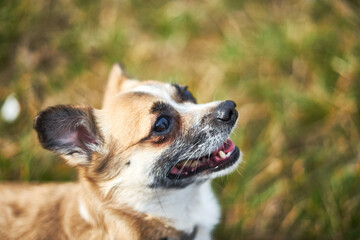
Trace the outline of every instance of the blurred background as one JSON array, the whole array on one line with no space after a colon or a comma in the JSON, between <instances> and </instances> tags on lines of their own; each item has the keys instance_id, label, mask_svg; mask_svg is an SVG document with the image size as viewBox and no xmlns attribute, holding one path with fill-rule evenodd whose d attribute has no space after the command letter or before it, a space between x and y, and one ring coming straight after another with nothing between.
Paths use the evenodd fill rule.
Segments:
<instances>
[{"instance_id":1,"label":"blurred background","mask_svg":"<svg viewBox=\"0 0 360 240\"><path fill-rule=\"evenodd\" d=\"M216 240L230 239L360 239L360 10L360 1L352 0L214 0L184 1L96 0L13 0L0 2L0 181L68 181L76 179L76 172L53 154L42 149L32 128L32 120L38 111L50 105L61 104L88 104L100 108L106 77L114 61L122 62L130 76L140 79L155 79L187 85L200 102L229 99L236 100L240 116L233 138L244 154L244 160L239 169L229 176L214 181L213 185L223 210L222 220L214 233Z\"/></svg>"}]
</instances>

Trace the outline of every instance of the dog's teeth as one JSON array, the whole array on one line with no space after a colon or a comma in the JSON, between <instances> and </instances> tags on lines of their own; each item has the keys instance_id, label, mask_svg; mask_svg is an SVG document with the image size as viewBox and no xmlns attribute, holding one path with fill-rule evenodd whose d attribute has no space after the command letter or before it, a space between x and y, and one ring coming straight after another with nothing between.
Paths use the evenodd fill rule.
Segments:
<instances>
[{"instance_id":1,"label":"dog's teeth","mask_svg":"<svg viewBox=\"0 0 360 240\"><path fill-rule=\"evenodd\" d=\"M227 157L225 153L223 151L219 151L219 153L218 153L221 159L225 159Z\"/></svg>"},{"instance_id":2,"label":"dog's teeth","mask_svg":"<svg viewBox=\"0 0 360 240\"><path fill-rule=\"evenodd\" d=\"M180 162L176 165L179 167L182 167L184 164L184 162Z\"/></svg>"}]
</instances>

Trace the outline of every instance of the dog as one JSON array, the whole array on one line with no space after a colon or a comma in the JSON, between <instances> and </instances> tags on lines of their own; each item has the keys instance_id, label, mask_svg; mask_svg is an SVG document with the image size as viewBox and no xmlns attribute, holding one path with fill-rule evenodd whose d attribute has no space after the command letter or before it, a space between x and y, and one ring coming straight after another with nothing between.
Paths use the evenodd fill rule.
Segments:
<instances>
[{"instance_id":1,"label":"dog","mask_svg":"<svg viewBox=\"0 0 360 240\"><path fill-rule=\"evenodd\" d=\"M115 64L111 70L105 92L102 109L94 109L88 106L69 106L61 105L50 107L40 112L35 118L33 126L43 147L58 154L70 165L78 168L78 182L74 183L51 184L9 183L0 185L0 240L19 239L70 239L85 240L100 239L135 240L139 239L170 240L182 240L189 239L204 240L211 239L211 231L218 222L220 217L219 205L211 189L210 180L231 173L241 161L241 152L229 138L238 118L238 113L234 101L218 101L198 105L192 94L183 86L152 81L141 81L130 79L119 64Z\"/></svg>"}]
</instances>

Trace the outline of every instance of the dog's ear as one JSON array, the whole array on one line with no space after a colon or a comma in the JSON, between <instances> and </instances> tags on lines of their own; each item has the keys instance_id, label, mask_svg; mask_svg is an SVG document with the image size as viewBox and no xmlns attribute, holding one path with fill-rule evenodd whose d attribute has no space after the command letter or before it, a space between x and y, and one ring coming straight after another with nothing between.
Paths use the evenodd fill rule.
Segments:
<instances>
[{"instance_id":1,"label":"dog's ear","mask_svg":"<svg viewBox=\"0 0 360 240\"><path fill-rule=\"evenodd\" d=\"M44 148L53 151L66 159L69 164L75 166L86 165L90 163L91 156L93 152L97 152L101 150L103 139L96 125L96 121L93 114L93 109L89 107L78 107L59 105L58 106L50 107L40 112L36 117L33 124L34 128L37 132L39 140Z\"/></svg>"},{"instance_id":2,"label":"dog's ear","mask_svg":"<svg viewBox=\"0 0 360 240\"><path fill-rule=\"evenodd\" d=\"M136 86L139 82L138 80L130 79L122 66L118 63L114 64L110 72L105 90L103 104L103 108L110 106L113 101L113 98L118 94L123 91L125 91Z\"/></svg>"},{"instance_id":3,"label":"dog's ear","mask_svg":"<svg viewBox=\"0 0 360 240\"><path fill-rule=\"evenodd\" d=\"M121 91L121 86L124 81L128 80L128 76L127 75L119 63L115 63L117 64L114 64L110 72L105 90L104 96L103 107L105 107L110 102L113 97Z\"/></svg>"}]
</instances>

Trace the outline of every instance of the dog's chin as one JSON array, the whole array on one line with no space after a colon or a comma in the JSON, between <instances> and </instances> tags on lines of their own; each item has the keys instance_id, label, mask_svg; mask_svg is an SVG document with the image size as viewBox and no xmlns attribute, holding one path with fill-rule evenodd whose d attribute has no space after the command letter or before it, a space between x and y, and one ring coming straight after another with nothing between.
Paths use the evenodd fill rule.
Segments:
<instances>
[{"instance_id":1,"label":"dog's chin","mask_svg":"<svg viewBox=\"0 0 360 240\"><path fill-rule=\"evenodd\" d=\"M184 180L188 179L190 180L212 178L228 174L236 168L239 162L240 156L241 154L239 150L235 145L231 139L227 139L220 147L210 154L192 159L180 161L170 169L166 177L171 180Z\"/></svg>"}]
</instances>

